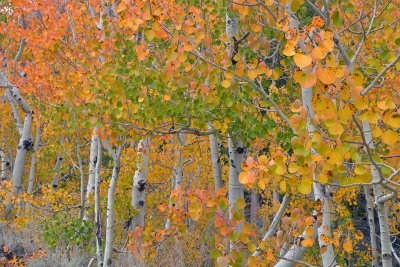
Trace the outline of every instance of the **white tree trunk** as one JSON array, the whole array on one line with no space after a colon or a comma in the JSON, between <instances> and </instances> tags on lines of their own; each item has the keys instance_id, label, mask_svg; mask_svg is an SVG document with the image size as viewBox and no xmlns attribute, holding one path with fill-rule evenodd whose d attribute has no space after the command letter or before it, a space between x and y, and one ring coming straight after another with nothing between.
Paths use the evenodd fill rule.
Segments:
<instances>
[{"instance_id":1,"label":"white tree trunk","mask_svg":"<svg viewBox=\"0 0 400 267\"><path fill-rule=\"evenodd\" d=\"M115 153L111 147L106 140L105 142L105 146L113 158L114 164L112 175L109 186L108 195L107 211L106 230L105 250L104 255L104 260L105 266L112 266L112 260L113 238L114 214L114 198L115 190L121 166L120 161L121 156L123 147L122 145L118 146L117 150Z\"/></svg>"},{"instance_id":2,"label":"white tree trunk","mask_svg":"<svg viewBox=\"0 0 400 267\"><path fill-rule=\"evenodd\" d=\"M138 154L137 152L138 161L137 168L135 172L134 177L132 192L132 205L134 209L139 211L139 215L133 218L131 224L131 230L135 230L137 226L144 227L145 207L145 185L147 181L148 163L149 159L148 152L149 154L150 137L145 137L147 138L141 140L138 145Z\"/></svg>"},{"instance_id":3,"label":"white tree trunk","mask_svg":"<svg viewBox=\"0 0 400 267\"><path fill-rule=\"evenodd\" d=\"M101 267L102 265L103 267L103 257L102 236L101 213L101 207L100 190L101 178L100 173L102 161L102 147L101 142L98 142L97 160L95 172L95 207L95 220L96 242L96 250L97 266Z\"/></svg>"},{"instance_id":4,"label":"white tree trunk","mask_svg":"<svg viewBox=\"0 0 400 267\"><path fill-rule=\"evenodd\" d=\"M213 134L211 134L210 136L209 134L210 150L213 170L214 182L214 188L215 192L219 190L223 185L222 174L222 170L221 166L219 150L218 141L217 137ZM208 129L211 129L210 123L209 125Z\"/></svg>"},{"instance_id":5,"label":"white tree trunk","mask_svg":"<svg viewBox=\"0 0 400 267\"><path fill-rule=\"evenodd\" d=\"M23 131L22 135L19 142L17 151L15 159L15 162L12 174L12 179L13 187L12 191L9 196L8 202L5 209L4 214L4 218L8 219L13 208L12 197L13 196L17 197L22 189L21 185L22 181L22 176L25 168L25 164L27 153L32 147L33 143L30 132L31 132L32 120L32 114L30 110L25 113L25 117Z\"/></svg>"},{"instance_id":6,"label":"white tree trunk","mask_svg":"<svg viewBox=\"0 0 400 267\"><path fill-rule=\"evenodd\" d=\"M365 195L366 203L366 208L368 219L368 223L370 231L370 236L371 242L370 242L373 255L373 260L372 265L373 267L377 267L379 262L378 252L377 248L376 237L376 232L374 216L374 212L371 193L370 192L370 186L365 185L363 187Z\"/></svg>"},{"instance_id":7,"label":"white tree trunk","mask_svg":"<svg viewBox=\"0 0 400 267\"><path fill-rule=\"evenodd\" d=\"M90 195L94 190L95 170L97 161L98 147L98 140L97 127L93 130L93 134L91 140L90 152L89 167L89 172L87 186L85 191L86 195L84 205L86 201L90 199ZM86 209L85 214L83 219L87 221L88 219L89 221L89 213Z\"/></svg>"},{"instance_id":8,"label":"white tree trunk","mask_svg":"<svg viewBox=\"0 0 400 267\"><path fill-rule=\"evenodd\" d=\"M244 157L244 148L242 142L238 139L229 135L228 139L229 157L229 189L228 187L229 193L229 219L232 219L233 217L231 210L232 206L236 211L235 205L236 201L240 198L244 198L244 189L243 185L239 181L239 175L242 171L241 167L241 163ZM235 229L235 232L240 233L243 224L243 220ZM230 249L233 249L233 245L231 242Z\"/></svg>"},{"instance_id":9,"label":"white tree trunk","mask_svg":"<svg viewBox=\"0 0 400 267\"><path fill-rule=\"evenodd\" d=\"M326 245L324 241L321 239L321 235L325 234L330 237L331 221L329 203L329 199L325 196L324 191L321 184L315 182L313 184L313 188L315 199L315 201L319 200L324 204L321 212L323 213L322 222L321 226L318 229L318 239L320 248ZM312 106L312 97L313 95L312 88L302 88L302 102L304 107L309 111L309 115L307 118L307 123L308 131L311 138L316 128L311 124L311 118L314 117L315 113ZM321 255L323 263L323 266L336 266L336 262L332 243L326 247L327 248L326 252ZM329 229L327 235L325 232L325 228ZM316 153L313 149L311 153ZM314 181L316 180L314 173Z\"/></svg>"},{"instance_id":10,"label":"white tree trunk","mask_svg":"<svg viewBox=\"0 0 400 267\"><path fill-rule=\"evenodd\" d=\"M78 166L80 174L81 183L80 184L81 204L79 215L79 219L83 219L85 207L85 177L83 169L83 164L82 159L80 153L80 148L79 139L77 135L76 137L76 144L75 151L77 156L78 162Z\"/></svg>"},{"instance_id":11,"label":"white tree trunk","mask_svg":"<svg viewBox=\"0 0 400 267\"><path fill-rule=\"evenodd\" d=\"M28 184L27 193L32 195L34 183L35 178L35 174L37 161L37 154L39 146L41 136L40 127L36 127L36 135L35 142L32 155L30 168Z\"/></svg>"},{"instance_id":12,"label":"white tree trunk","mask_svg":"<svg viewBox=\"0 0 400 267\"><path fill-rule=\"evenodd\" d=\"M375 203L379 221L382 256L382 267L392 267L392 255L390 237L390 231L387 214L386 203L378 200L384 195L380 184L374 184L373 188L375 199ZM363 131L366 141L372 151L375 148L369 122L362 121ZM380 181L380 176L378 171L374 165L371 165L371 171L373 178L373 182Z\"/></svg>"},{"instance_id":13,"label":"white tree trunk","mask_svg":"<svg viewBox=\"0 0 400 267\"><path fill-rule=\"evenodd\" d=\"M11 167L10 159L7 157L4 151L0 150L1 169L0 176L0 180L6 180L8 176L8 173Z\"/></svg>"},{"instance_id":14,"label":"white tree trunk","mask_svg":"<svg viewBox=\"0 0 400 267\"><path fill-rule=\"evenodd\" d=\"M20 94L19 88L18 88L9 82L4 69L0 70L0 87L6 88L6 94L11 106L15 105L16 102L25 114L24 124L21 131L21 126L16 120L17 128L21 136L19 142L14 167L13 165L12 179L13 187L12 191L9 196L4 213L4 218L8 219L13 208L12 197L13 196L17 197L21 189L22 176L25 168L25 162L28 151L32 149L33 143L31 136L32 120L33 120L31 108L25 100ZM19 115L19 111L17 110L14 115L14 118ZM21 44L20 52L19 54L23 52L23 47ZM15 61L17 62L18 58L16 57Z\"/></svg>"}]
</instances>

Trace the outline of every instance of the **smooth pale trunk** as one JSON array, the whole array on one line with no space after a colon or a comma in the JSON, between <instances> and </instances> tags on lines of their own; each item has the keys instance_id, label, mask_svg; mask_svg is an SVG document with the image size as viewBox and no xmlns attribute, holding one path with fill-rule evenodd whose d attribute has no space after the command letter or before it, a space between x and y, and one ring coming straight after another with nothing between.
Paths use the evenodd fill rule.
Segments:
<instances>
[{"instance_id":1,"label":"smooth pale trunk","mask_svg":"<svg viewBox=\"0 0 400 267\"><path fill-rule=\"evenodd\" d=\"M233 219L233 216L231 209L233 206L236 211L235 205L236 201L240 198L244 198L244 189L243 185L239 181L239 175L242 171L241 167L241 163L244 157L244 148L242 142L238 139L229 135L228 139L229 159L229 188L228 186L229 194L229 219ZM235 232L240 233L243 222L236 226ZM230 243L230 249L233 249L234 244Z\"/></svg>"},{"instance_id":2,"label":"smooth pale trunk","mask_svg":"<svg viewBox=\"0 0 400 267\"><path fill-rule=\"evenodd\" d=\"M22 180L22 176L25 168L25 163L28 150L27 151L26 142L31 141L31 135L30 135L32 124L32 114L29 110L29 112L25 113L25 117L23 131L22 135L19 142L14 164L12 175L12 179L13 187L12 191L9 196L5 211L4 212L4 218L8 219L13 208L12 197L13 196L17 197L22 189L21 184ZM24 144L25 141L25 145Z\"/></svg>"},{"instance_id":3,"label":"smooth pale trunk","mask_svg":"<svg viewBox=\"0 0 400 267\"><path fill-rule=\"evenodd\" d=\"M0 179L2 180L6 180L8 175L7 174L8 170L9 171L11 164L9 159L4 152L0 150L1 169L0 175Z\"/></svg>"},{"instance_id":4,"label":"smooth pale trunk","mask_svg":"<svg viewBox=\"0 0 400 267\"><path fill-rule=\"evenodd\" d=\"M390 236L390 230L388 222L387 211L385 202L379 202L379 198L385 195L382 189L380 184L373 185L373 190L375 198L375 203L379 221L380 231L382 262L382 267L392 267L392 256ZM366 141L366 142L373 151L375 148L369 122L362 121L363 131ZM371 164L371 173L373 177L373 182L381 180L380 179L379 173L375 166Z\"/></svg>"},{"instance_id":5,"label":"smooth pale trunk","mask_svg":"<svg viewBox=\"0 0 400 267\"><path fill-rule=\"evenodd\" d=\"M214 134L210 134L212 135L209 135L210 149L213 170L214 184L214 188L215 192L219 190L223 185L222 176L222 171L220 158L218 142L217 136L214 135ZM209 123L209 129L211 129L211 125Z\"/></svg>"},{"instance_id":6,"label":"smooth pale trunk","mask_svg":"<svg viewBox=\"0 0 400 267\"><path fill-rule=\"evenodd\" d=\"M55 164L54 171L54 178L52 182L51 181L51 186L54 192L56 192L59 184L60 178L60 173L61 169L64 159L63 153L59 153Z\"/></svg>"},{"instance_id":7,"label":"smooth pale trunk","mask_svg":"<svg viewBox=\"0 0 400 267\"><path fill-rule=\"evenodd\" d=\"M111 147L110 147L112 156L114 161L114 165L112 175L109 186L108 195L107 211L106 228L106 236L105 245L104 260L105 266L112 266L112 260L113 238L114 214L114 198L115 190L120 170L120 161L122 150L122 146L119 146L116 153L113 152Z\"/></svg>"},{"instance_id":8,"label":"smooth pale trunk","mask_svg":"<svg viewBox=\"0 0 400 267\"><path fill-rule=\"evenodd\" d=\"M101 267L102 265L103 267L103 255L102 236L101 213L100 185L101 181L100 172L102 160L102 147L101 142L98 142L97 160L95 172L95 191L94 195L95 199L95 220L96 242L96 250L97 266Z\"/></svg>"},{"instance_id":9,"label":"smooth pale trunk","mask_svg":"<svg viewBox=\"0 0 400 267\"><path fill-rule=\"evenodd\" d=\"M89 172L87 185L86 189L86 193L85 202L89 200L90 199L90 195L94 190L95 171L97 159L98 149L98 139L97 128L95 128L91 139L90 153L89 164ZM89 213L86 209L83 220L89 220Z\"/></svg>"},{"instance_id":10,"label":"smooth pale trunk","mask_svg":"<svg viewBox=\"0 0 400 267\"><path fill-rule=\"evenodd\" d=\"M377 248L376 237L376 232L374 216L374 212L371 193L370 192L370 186L365 185L363 187L365 195L366 203L366 208L368 219L368 223L370 231L371 247L374 259L372 263L372 267L377 267L378 265L379 260Z\"/></svg>"},{"instance_id":11,"label":"smooth pale trunk","mask_svg":"<svg viewBox=\"0 0 400 267\"><path fill-rule=\"evenodd\" d=\"M17 128L19 127L20 138L13 168L12 172L12 176L11 180L13 184L12 192L9 195L4 214L4 218L8 219L13 208L12 197L13 196L17 197L22 188L21 186L22 178L23 173L25 168L25 163L28 150L32 148L31 146L33 142L31 136L32 120L33 120L31 108L25 100L20 94L19 89L10 83L5 73L5 68L0 71L0 87L5 87L7 97L11 105L18 104L25 114L24 124L22 130L22 132L16 120ZM17 109L14 116L19 116L19 112Z\"/></svg>"},{"instance_id":12,"label":"smooth pale trunk","mask_svg":"<svg viewBox=\"0 0 400 267\"><path fill-rule=\"evenodd\" d=\"M36 133L35 142L32 155L30 168L28 184L27 193L32 195L34 183L35 178L35 174L37 161L37 154L39 146L41 136L40 127L36 127Z\"/></svg>"},{"instance_id":13,"label":"smooth pale trunk","mask_svg":"<svg viewBox=\"0 0 400 267\"><path fill-rule=\"evenodd\" d=\"M78 137L76 137L77 145L75 149L76 155L77 155L79 172L80 172L80 181L81 179L80 187L81 201L81 205L79 215L79 219L83 219L85 207L85 180L83 168L83 164L82 159L80 153L80 148L79 141Z\"/></svg>"},{"instance_id":14,"label":"smooth pale trunk","mask_svg":"<svg viewBox=\"0 0 400 267\"><path fill-rule=\"evenodd\" d=\"M137 168L135 172L132 191L132 205L134 209L139 211L139 215L132 219L131 230L135 231L137 226L142 227L144 226L145 208L145 184L147 180L148 164L149 159L148 152L149 154L150 137L141 140L138 145L138 152L137 154L139 162L137 165Z\"/></svg>"},{"instance_id":15,"label":"smooth pale trunk","mask_svg":"<svg viewBox=\"0 0 400 267\"><path fill-rule=\"evenodd\" d=\"M59 153L57 157L54 169L53 179L51 182L51 187L54 193L56 193L58 186L60 178L60 173L63 161L64 161L64 158L63 153ZM50 201L48 200L46 204L46 208L48 212L50 209ZM63 146L64 142L63 138L60 143L61 143L61 146Z\"/></svg>"},{"instance_id":16,"label":"smooth pale trunk","mask_svg":"<svg viewBox=\"0 0 400 267\"><path fill-rule=\"evenodd\" d=\"M313 185L313 189L315 201L319 200L324 204L321 211L323 213L321 226L318 229L318 238L320 249L322 246L326 246L325 242L321 239L321 235L325 235L330 236L331 223L329 203L329 199L325 196L324 191L321 184L314 182ZM309 115L307 118L307 123L308 131L311 137L315 130L314 126L311 123L311 118L314 117L315 113L312 106L312 97L313 95L312 88L302 88L302 102L304 107L309 111ZM323 266L335 266L336 264L334 252L332 244L329 244L327 248L326 252L321 254ZM326 234L325 228L329 230ZM316 180L315 173L314 175L314 181ZM313 150L312 153L316 153Z\"/></svg>"},{"instance_id":17,"label":"smooth pale trunk","mask_svg":"<svg viewBox=\"0 0 400 267\"><path fill-rule=\"evenodd\" d=\"M12 93L10 90L6 90L6 95L12 110L12 116L13 116L16 127L19 134L21 136L23 132L23 128L22 121L19 111L17 107L17 103L15 99L12 95Z\"/></svg>"}]
</instances>

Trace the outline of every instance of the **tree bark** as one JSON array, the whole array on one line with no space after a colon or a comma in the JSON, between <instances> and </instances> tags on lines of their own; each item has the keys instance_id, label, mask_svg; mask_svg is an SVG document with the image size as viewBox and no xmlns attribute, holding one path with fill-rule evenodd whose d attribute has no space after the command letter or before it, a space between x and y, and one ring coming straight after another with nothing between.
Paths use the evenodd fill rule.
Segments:
<instances>
[{"instance_id":1,"label":"tree bark","mask_svg":"<svg viewBox=\"0 0 400 267\"><path fill-rule=\"evenodd\" d=\"M114 214L114 198L115 190L121 166L120 161L121 156L123 147L122 145L118 146L116 153L114 151L107 141L105 141L105 146L106 148L113 158L114 164L112 175L109 186L108 195L107 211L106 230L106 239L104 256L104 260L105 266L112 266L112 260L113 238Z\"/></svg>"},{"instance_id":2,"label":"tree bark","mask_svg":"<svg viewBox=\"0 0 400 267\"><path fill-rule=\"evenodd\" d=\"M89 170L87 186L85 191L86 195L84 204L85 206L85 202L90 199L90 195L94 190L95 170L97 161L98 147L98 140L97 127L93 130L93 134L91 140L90 153L89 166ZM86 209L83 219L87 221L89 220L89 213Z\"/></svg>"},{"instance_id":3,"label":"tree bark","mask_svg":"<svg viewBox=\"0 0 400 267\"><path fill-rule=\"evenodd\" d=\"M84 215L85 205L85 175L84 175L82 159L80 153L80 148L79 139L77 135L76 138L76 144L75 151L77 156L78 162L78 166L80 174L80 178L81 182L80 184L81 204L79 215L79 219L82 220Z\"/></svg>"},{"instance_id":4,"label":"tree bark","mask_svg":"<svg viewBox=\"0 0 400 267\"><path fill-rule=\"evenodd\" d=\"M102 265L103 267L103 255L102 236L101 213L101 205L100 192L101 178L100 173L102 162L102 147L101 142L98 142L97 151L97 160L95 172L95 197L95 219L96 241L96 250L97 266L101 267Z\"/></svg>"},{"instance_id":5,"label":"tree bark","mask_svg":"<svg viewBox=\"0 0 400 267\"><path fill-rule=\"evenodd\" d=\"M9 172L11 165L9 158L6 155L4 151L0 150L0 156L1 164L0 180L6 180L8 176L7 172L8 173Z\"/></svg>"},{"instance_id":6,"label":"tree bark","mask_svg":"<svg viewBox=\"0 0 400 267\"><path fill-rule=\"evenodd\" d=\"M322 219L322 223L318 230L318 242L321 249L322 246L326 246L325 242L321 239L321 235L325 234L328 236L330 236L331 223L329 203L329 199L325 196L324 191L322 188L322 185L315 181L317 180L314 173L313 193L314 191L315 201L319 200L322 203L324 203L321 211L323 215ZM302 87L302 102L304 107L309 111L309 115L307 118L307 126L309 134L311 138L315 130L315 126L311 124L311 119L315 114L312 104L312 97L313 95L312 88L306 88ZM332 243L326 247L327 248L326 252L320 255L322 256L323 266L336 266L336 262ZM325 232L324 228L329 229L327 235ZM311 153L316 153L312 148Z\"/></svg>"},{"instance_id":7,"label":"tree bark","mask_svg":"<svg viewBox=\"0 0 400 267\"><path fill-rule=\"evenodd\" d=\"M145 137L147 138L141 140L138 145L138 149L137 156L139 161L137 165L137 168L135 172L132 191L132 204L133 208L139 212L139 215L132 219L131 226L131 230L134 231L137 226L142 227L144 226L145 206L145 185L147 181L147 177L149 156L148 157L150 142L150 137Z\"/></svg>"},{"instance_id":8,"label":"tree bark","mask_svg":"<svg viewBox=\"0 0 400 267\"><path fill-rule=\"evenodd\" d=\"M373 190L375 198L375 203L379 221L382 256L382 267L392 267L392 255L390 237L390 231L387 214L386 203L378 200L385 195L382 189L380 184L373 185ZM371 150L374 150L375 148L369 122L365 121L362 121L363 133L367 143ZM380 177L379 173L375 166L371 164L371 171L373 178L373 182L379 181Z\"/></svg>"},{"instance_id":9,"label":"tree bark","mask_svg":"<svg viewBox=\"0 0 400 267\"><path fill-rule=\"evenodd\" d=\"M235 208L236 201L240 198L244 198L244 189L243 185L239 181L239 175L242 171L241 167L241 163L244 157L244 148L242 142L238 139L230 135L228 138L229 160L229 189L228 187L229 195L229 219L233 219L233 215L230 208ZM235 229L236 232L239 233L241 232L241 228L243 224L243 220ZM232 243L230 249L234 248Z\"/></svg>"},{"instance_id":10,"label":"tree bark","mask_svg":"<svg viewBox=\"0 0 400 267\"><path fill-rule=\"evenodd\" d=\"M363 187L365 195L366 203L366 208L368 219L368 223L370 231L371 247L371 248L373 255L373 260L372 265L373 267L377 267L379 263L379 259L378 254L376 239L376 232L374 216L374 212L371 193L370 192L370 186L365 185Z\"/></svg>"},{"instance_id":11,"label":"tree bark","mask_svg":"<svg viewBox=\"0 0 400 267\"><path fill-rule=\"evenodd\" d=\"M22 176L25 168L25 164L26 158L28 151L32 149L33 143L31 136L31 130L33 117L32 116L32 112L29 106L25 100L20 96L19 91L15 86L11 92L9 89L10 85L5 86L14 99L15 99L25 113L25 117L23 129L21 137L19 142L12 174L12 179L13 187L12 191L9 196L4 213L4 218L8 219L13 209L12 196L17 197L22 189L21 185L22 181ZM3 78L4 83L4 79L0 74L0 80ZM4 70L0 71L5 75ZM0 82L0 86L2 83Z\"/></svg>"},{"instance_id":12,"label":"tree bark","mask_svg":"<svg viewBox=\"0 0 400 267\"><path fill-rule=\"evenodd\" d=\"M28 194L32 194L34 184L36 167L37 161L37 154L39 146L41 136L40 127L37 126L36 129L36 133L35 142L32 155L30 168L28 184L27 192Z\"/></svg>"}]
</instances>

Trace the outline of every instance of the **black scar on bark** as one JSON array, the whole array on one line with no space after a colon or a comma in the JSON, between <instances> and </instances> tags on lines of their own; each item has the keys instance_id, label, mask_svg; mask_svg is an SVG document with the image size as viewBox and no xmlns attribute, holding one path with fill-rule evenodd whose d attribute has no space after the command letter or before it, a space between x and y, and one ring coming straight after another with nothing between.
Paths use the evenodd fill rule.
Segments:
<instances>
[{"instance_id":1,"label":"black scar on bark","mask_svg":"<svg viewBox=\"0 0 400 267\"><path fill-rule=\"evenodd\" d=\"M138 204L141 206L144 206L144 202L145 201L141 200L139 202L138 200Z\"/></svg>"},{"instance_id":2,"label":"black scar on bark","mask_svg":"<svg viewBox=\"0 0 400 267\"><path fill-rule=\"evenodd\" d=\"M237 149L236 147L236 151L239 155L240 154L244 153L244 148L242 147L238 147Z\"/></svg>"},{"instance_id":3,"label":"black scar on bark","mask_svg":"<svg viewBox=\"0 0 400 267\"><path fill-rule=\"evenodd\" d=\"M231 165L233 168L237 168L236 167L233 160L231 158L230 162L231 160Z\"/></svg>"},{"instance_id":4,"label":"black scar on bark","mask_svg":"<svg viewBox=\"0 0 400 267\"><path fill-rule=\"evenodd\" d=\"M33 143L34 145L33 139L30 137L24 140L23 141L23 148L28 151L32 149L33 147Z\"/></svg>"},{"instance_id":5,"label":"black scar on bark","mask_svg":"<svg viewBox=\"0 0 400 267\"><path fill-rule=\"evenodd\" d=\"M138 183L138 191L141 192L145 189L145 187L146 181L144 180L139 180Z\"/></svg>"}]
</instances>

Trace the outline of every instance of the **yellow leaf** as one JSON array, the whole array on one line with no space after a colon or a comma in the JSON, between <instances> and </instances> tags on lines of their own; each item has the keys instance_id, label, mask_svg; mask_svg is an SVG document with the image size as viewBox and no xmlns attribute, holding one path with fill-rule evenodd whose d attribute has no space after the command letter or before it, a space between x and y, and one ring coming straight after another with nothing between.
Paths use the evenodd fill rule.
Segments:
<instances>
[{"instance_id":1,"label":"yellow leaf","mask_svg":"<svg viewBox=\"0 0 400 267\"><path fill-rule=\"evenodd\" d=\"M324 68L326 69L318 70L317 69L317 74L318 78L322 83L326 84L330 84L334 83L336 79L336 75L335 71L331 68Z\"/></svg>"},{"instance_id":2,"label":"yellow leaf","mask_svg":"<svg viewBox=\"0 0 400 267\"><path fill-rule=\"evenodd\" d=\"M309 88L316 84L317 80L316 76L314 72L310 73L309 73L302 71L296 71L294 75L294 80L299 83L302 87L307 88Z\"/></svg>"},{"instance_id":3,"label":"yellow leaf","mask_svg":"<svg viewBox=\"0 0 400 267\"><path fill-rule=\"evenodd\" d=\"M369 104L368 99L364 98L354 99L354 104L358 111L359 110L363 110L367 108L368 108Z\"/></svg>"},{"instance_id":4,"label":"yellow leaf","mask_svg":"<svg viewBox=\"0 0 400 267\"><path fill-rule=\"evenodd\" d=\"M301 241L301 245L304 247L312 247L314 243L314 239L310 236L308 236L305 240Z\"/></svg>"},{"instance_id":5,"label":"yellow leaf","mask_svg":"<svg viewBox=\"0 0 400 267\"><path fill-rule=\"evenodd\" d=\"M301 182L298 186L298 191L302 194L306 195L310 193L311 191L311 186L312 185Z\"/></svg>"},{"instance_id":6,"label":"yellow leaf","mask_svg":"<svg viewBox=\"0 0 400 267\"><path fill-rule=\"evenodd\" d=\"M343 249L347 252L352 252L353 249L351 240L349 239L351 238L347 238L345 242L343 244Z\"/></svg>"},{"instance_id":7,"label":"yellow leaf","mask_svg":"<svg viewBox=\"0 0 400 267\"><path fill-rule=\"evenodd\" d=\"M257 247L254 243L250 242L248 244L248 250L251 252L253 252L257 250Z\"/></svg>"},{"instance_id":8,"label":"yellow leaf","mask_svg":"<svg viewBox=\"0 0 400 267\"><path fill-rule=\"evenodd\" d=\"M364 237L362 232L359 230L357 230L355 234L355 238L358 240L364 239L362 238Z\"/></svg>"},{"instance_id":9,"label":"yellow leaf","mask_svg":"<svg viewBox=\"0 0 400 267\"><path fill-rule=\"evenodd\" d=\"M221 128L221 123L217 120L216 119L213 123L213 127L218 130Z\"/></svg>"},{"instance_id":10,"label":"yellow leaf","mask_svg":"<svg viewBox=\"0 0 400 267\"><path fill-rule=\"evenodd\" d=\"M324 47L319 46L314 48L313 49L311 52L312 57L315 59L319 60L325 58L326 54L327 54L327 50L325 49L324 48Z\"/></svg>"},{"instance_id":11,"label":"yellow leaf","mask_svg":"<svg viewBox=\"0 0 400 267\"><path fill-rule=\"evenodd\" d=\"M247 177L247 173L245 172L241 172L239 175L239 182L242 184L247 184L249 182Z\"/></svg>"},{"instance_id":12,"label":"yellow leaf","mask_svg":"<svg viewBox=\"0 0 400 267\"><path fill-rule=\"evenodd\" d=\"M256 70L250 70L252 71L248 71L248 76L251 80L255 79L258 75L258 71Z\"/></svg>"},{"instance_id":13,"label":"yellow leaf","mask_svg":"<svg viewBox=\"0 0 400 267\"><path fill-rule=\"evenodd\" d=\"M252 24L251 29L253 30L251 31L257 32L261 32L262 30L262 26L257 24Z\"/></svg>"},{"instance_id":14,"label":"yellow leaf","mask_svg":"<svg viewBox=\"0 0 400 267\"><path fill-rule=\"evenodd\" d=\"M355 169L354 168L354 173L358 175L361 175L365 173L366 171L365 167L361 165L357 165Z\"/></svg>"},{"instance_id":15,"label":"yellow leaf","mask_svg":"<svg viewBox=\"0 0 400 267\"><path fill-rule=\"evenodd\" d=\"M227 79L225 80L220 84L224 87L227 88L231 85L231 80L229 79Z\"/></svg>"},{"instance_id":16,"label":"yellow leaf","mask_svg":"<svg viewBox=\"0 0 400 267\"><path fill-rule=\"evenodd\" d=\"M234 73L231 71L229 70L225 72L225 78L230 80L231 79L234 77Z\"/></svg>"},{"instance_id":17,"label":"yellow leaf","mask_svg":"<svg viewBox=\"0 0 400 267\"><path fill-rule=\"evenodd\" d=\"M332 124L329 128L329 133L333 135L340 135L344 130L343 126L341 124L336 122L337 123Z\"/></svg>"},{"instance_id":18,"label":"yellow leaf","mask_svg":"<svg viewBox=\"0 0 400 267\"><path fill-rule=\"evenodd\" d=\"M286 192L286 182L285 181L281 181L280 183L280 187L283 192Z\"/></svg>"},{"instance_id":19,"label":"yellow leaf","mask_svg":"<svg viewBox=\"0 0 400 267\"><path fill-rule=\"evenodd\" d=\"M327 183L329 178L328 175L324 173L319 173L321 174L318 174L316 178L318 182L322 184L326 184Z\"/></svg>"},{"instance_id":20,"label":"yellow leaf","mask_svg":"<svg viewBox=\"0 0 400 267\"><path fill-rule=\"evenodd\" d=\"M184 51L189 52L193 50L193 47L191 43L187 42L186 42L184 46Z\"/></svg>"},{"instance_id":21,"label":"yellow leaf","mask_svg":"<svg viewBox=\"0 0 400 267\"><path fill-rule=\"evenodd\" d=\"M382 131L379 127L375 127L373 131L372 132L372 136L373 134L374 138L378 138L382 135Z\"/></svg>"},{"instance_id":22,"label":"yellow leaf","mask_svg":"<svg viewBox=\"0 0 400 267\"><path fill-rule=\"evenodd\" d=\"M381 139L383 142L384 143L389 145L390 146L395 144L398 140L398 133L392 130L389 130L387 131L381 135Z\"/></svg>"},{"instance_id":23,"label":"yellow leaf","mask_svg":"<svg viewBox=\"0 0 400 267\"><path fill-rule=\"evenodd\" d=\"M293 57L293 58L296 65L301 68L305 68L309 66L312 62L312 60L311 56L298 53Z\"/></svg>"},{"instance_id":24,"label":"yellow leaf","mask_svg":"<svg viewBox=\"0 0 400 267\"><path fill-rule=\"evenodd\" d=\"M164 100L167 101L171 100L171 95L169 94L164 94Z\"/></svg>"},{"instance_id":25,"label":"yellow leaf","mask_svg":"<svg viewBox=\"0 0 400 267\"><path fill-rule=\"evenodd\" d=\"M306 233L308 236L312 236L314 232L314 229L312 227L308 226L306 229Z\"/></svg>"}]
</instances>

